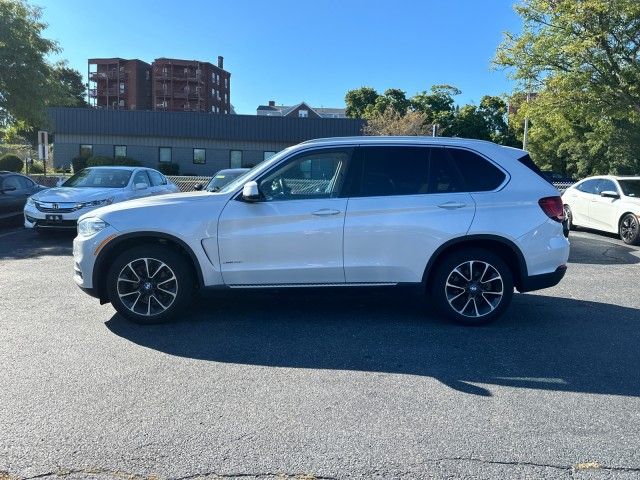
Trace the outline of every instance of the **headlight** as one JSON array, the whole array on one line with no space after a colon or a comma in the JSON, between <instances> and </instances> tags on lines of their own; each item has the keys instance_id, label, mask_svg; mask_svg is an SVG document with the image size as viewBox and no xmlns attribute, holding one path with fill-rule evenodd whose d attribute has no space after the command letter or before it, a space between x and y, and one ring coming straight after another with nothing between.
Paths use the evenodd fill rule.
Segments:
<instances>
[{"instance_id":1,"label":"headlight","mask_svg":"<svg viewBox=\"0 0 640 480\"><path fill-rule=\"evenodd\" d=\"M88 202L78 204L78 208L93 207L97 207L102 206L109 205L113 203L114 197L110 197L110 198L100 200L96 200Z\"/></svg>"},{"instance_id":2,"label":"headlight","mask_svg":"<svg viewBox=\"0 0 640 480\"><path fill-rule=\"evenodd\" d=\"M26 202L27 205L31 206L35 206L35 201L32 197L28 197L27 201Z\"/></svg>"},{"instance_id":3,"label":"headlight","mask_svg":"<svg viewBox=\"0 0 640 480\"><path fill-rule=\"evenodd\" d=\"M102 220L94 217L90 217L82 220L78 223L78 236L89 237L99 232L108 226L108 224Z\"/></svg>"}]
</instances>

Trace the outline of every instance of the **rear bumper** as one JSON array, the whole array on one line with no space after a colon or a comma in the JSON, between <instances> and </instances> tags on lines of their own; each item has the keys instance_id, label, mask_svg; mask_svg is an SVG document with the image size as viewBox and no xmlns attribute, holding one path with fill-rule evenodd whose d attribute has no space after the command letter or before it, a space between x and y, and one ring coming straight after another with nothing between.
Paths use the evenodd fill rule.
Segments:
<instances>
[{"instance_id":1,"label":"rear bumper","mask_svg":"<svg viewBox=\"0 0 640 480\"><path fill-rule=\"evenodd\" d=\"M561 265L553 272L538 275L528 276L522 280L521 285L520 292L526 292L538 290L551 287L556 285L561 281L565 274L567 269L567 265Z\"/></svg>"}]
</instances>

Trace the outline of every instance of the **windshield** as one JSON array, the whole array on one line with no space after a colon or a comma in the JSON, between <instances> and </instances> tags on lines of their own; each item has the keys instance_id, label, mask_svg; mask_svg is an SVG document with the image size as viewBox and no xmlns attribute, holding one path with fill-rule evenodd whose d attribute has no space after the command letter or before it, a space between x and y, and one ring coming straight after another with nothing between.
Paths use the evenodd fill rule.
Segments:
<instances>
[{"instance_id":1,"label":"windshield","mask_svg":"<svg viewBox=\"0 0 640 480\"><path fill-rule=\"evenodd\" d=\"M288 147L270 158L262 162L243 175L242 175L219 190L220 193L228 193L243 185L247 182L249 178L252 178L257 176L279 161L285 156L292 151L296 147Z\"/></svg>"},{"instance_id":2,"label":"windshield","mask_svg":"<svg viewBox=\"0 0 640 480\"><path fill-rule=\"evenodd\" d=\"M620 186L624 195L626 196L640 198L640 180L617 180Z\"/></svg>"},{"instance_id":3,"label":"windshield","mask_svg":"<svg viewBox=\"0 0 640 480\"><path fill-rule=\"evenodd\" d=\"M81 171L71 177L61 185L64 187L87 188L124 188L128 183L133 171L127 170L100 168L90 168Z\"/></svg>"},{"instance_id":4,"label":"windshield","mask_svg":"<svg viewBox=\"0 0 640 480\"><path fill-rule=\"evenodd\" d=\"M223 170L219 172L211 179L206 188L207 190L216 192L233 180L247 172L248 170L231 171L227 170Z\"/></svg>"}]
</instances>

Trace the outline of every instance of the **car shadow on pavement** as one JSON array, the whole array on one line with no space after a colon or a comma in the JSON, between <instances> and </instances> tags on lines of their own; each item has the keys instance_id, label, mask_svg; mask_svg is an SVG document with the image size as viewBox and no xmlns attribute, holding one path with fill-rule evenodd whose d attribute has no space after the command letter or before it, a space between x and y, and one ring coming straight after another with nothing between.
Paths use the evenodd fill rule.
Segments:
<instances>
[{"instance_id":1,"label":"car shadow on pavement","mask_svg":"<svg viewBox=\"0 0 640 480\"><path fill-rule=\"evenodd\" d=\"M433 314L423 300L395 293L289 292L262 292L209 294L195 304L190 312L177 322L163 325L140 326L128 322L116 314L105 324L113 333L139 345L174 355L209 361L279 367L380 372L433 377L457 391L475 395L492 396L490 384L544 390L640 396L640 310L602 303L528 294L515 295L511 308L505 316L490 326L476 328L454 325Z\"/></svg>"},{"instance_id":2,"label":"car shadow on pavement","mask_svg":"<svg viewBox=\"0 0 640 480\"><path fill-rule=\"evenodd\" d=\"M39 234L29 229L17 229L19 230L6 232L0 242L0 260L11 259L15 259L34 258L44 256L68 256L72 254L72 242L76 234L75 230L71 232L63 231L52 231Z\"/></svg>"},{"instance_id":3,"label":"car shadow on pavement","mask_svg":"<svg viewBox=\"0 0 640 480\"><path fill-rule=\"evenodd\" d=\"M614 243L610 241L596 239L592 237L588 237L570 236L571 247L570 250L569 263L600 265L617 265L636 264L640 263L640 248L627 246L621 243Z\"/></svg>"}]
</instances>

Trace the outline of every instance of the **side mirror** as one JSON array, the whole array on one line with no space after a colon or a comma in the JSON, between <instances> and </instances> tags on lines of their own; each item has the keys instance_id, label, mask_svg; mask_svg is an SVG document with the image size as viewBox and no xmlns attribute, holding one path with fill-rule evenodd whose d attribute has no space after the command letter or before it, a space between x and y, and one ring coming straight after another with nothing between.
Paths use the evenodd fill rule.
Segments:
<instances>
[{"instance_id":1,"label":"side mirror","mask_svg":"<svg viewBox=\"0 0 640 480\"><path fill-rule=\"evenodd\" d=\"M613 191L602 191L600 194L601 197L616 199L620 198L620 196L617 192Z\"/></svg>"},{"instance_id":2,"label":"side mirror","mask_svg":"<svg viewBox=\"0 0 640 480\"><path fill-rule=\"evenodd\" d=\"M1 193L5 193L17 190L15 186L9 186L1 189L0 190Z\"/></svg>"},{"instance_id":3,"label":"side mirror","mask_svg":"<svg viewBox=\"0 0 640 480\"><path fill-rule=\"evenodd\" d=\"M142 183L142 182L140 183L136 183L134 187L135 190L143 190L148 188L148 184L146 183Z\"/></svg>"},{"instance_id":4,"label":"side mirror","mask_svg":"<svg viewBox=\"0 0 640 480\"><path fill-rule=\"evenodd\" d=\"M249 181L244 185L243 190L242 196L245 201L251 202L255 202L260 201L262 197L259 191L257 183L254 181Z\"/></svg>"},{"instance_id":5,"label":"side mirror","mask_svg":"<svg viewBox=\"0 0 640 480\"><path fill-rule=\"evenodd\" d=\"M193 187L195 191L200 191L204 189L204 185L202 183L199 183L195 184L194 187Z\"/></svg>"}]
</instances>

